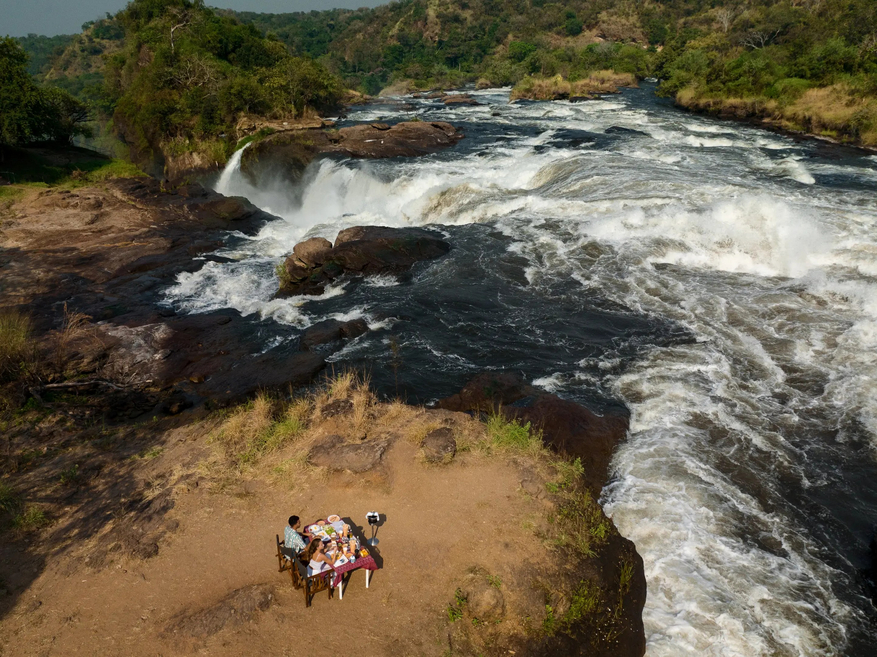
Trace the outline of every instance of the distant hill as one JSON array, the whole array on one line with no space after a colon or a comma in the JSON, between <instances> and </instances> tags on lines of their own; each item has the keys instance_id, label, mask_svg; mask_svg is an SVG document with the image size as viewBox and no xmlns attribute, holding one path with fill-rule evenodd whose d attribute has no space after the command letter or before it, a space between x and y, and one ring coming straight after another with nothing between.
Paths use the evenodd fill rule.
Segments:
<instances>
[{"instance_id":1,"label":"distant hill","mask_svg":"<svg viewBox=\"0 0 877 657\"><path fill-rule=\"evenodd\" d=\"M543 78L559 75L571 81L584 79L601 68L661 79L661 93L674 96L681 105L741 117L761 117L787 127L877 146L877 4L871 0L576 0L553 2L542 0L401 0L370 10L272 14L237 13L237 17L284 41L293 51L315 57L352 87L373 94L393 83L398 88L452 87L481 80L482 85L516 84L528 76Z\"/></svg>"},{"instance_id":2,"label":"distant hill","mask_svg":"<svg viewBox=\"0 0 877 657\"><path fill-rule=\"evenodd\" d=\"M557 76L572 83L604 70L660 79L660 93L673 96L682 106L731 116L761 118L785 127L868 145L877 145L877 5L873 0L533 0L399 0L373 9L320 11L284 14L262 14L206 9L198 0L137 0L118 16L95 22L69 44L62 54L39 66L48 81L114 111L118 103L117 77L103 81L106 64L114 71L129 70L116 65L115 43L125 43L120 55L130 61L140 55L131 49L132 40L167 49L174 16L191 11L207 18L179 29L179 39L203 49L212 61L250 72L260 67L243 64L223 48L248 49L257 42L287 46L293 56L316 61L322 69L343 79L344 86L374 95L390 86L397 90L456 87L465 84L514 85ZM154 58L149 67L180 67L181 56ZM143 10L150 6L151 21L136 26L125 18ZM194 103L187 112L189 120L217 111ZM215 29L231 34L229 43L216 51ZM44 62L48 45L36 39L33 48ZM260 98L266 87L258 81L253 91ZM222 73L225 82L237 77Z\"/></svg>"},{"instance_id":3,"label":"distant hill","mask_svg":"<svg viewBox=\"0 0 877 657\"><path fill-rule=\"evenodd\" d=\"M38 78L45 84L69 90L88 103L101 127L102 144L113 140L123 145L131 159L149 171L161 176L168 160L197 152L199 161L221 165L237 144L236 124L244 115L288 119L310 115L336 107L344 92L340 80L307 56L294 56L280 40L266 37L255 27L206 7L202 0L132 0L123 11L83 26L83 33L59 40L49 57L43 56L51 42L40 36L20 41L30 50L33 70L39 62Z\"/></svg>"}]
</instances>

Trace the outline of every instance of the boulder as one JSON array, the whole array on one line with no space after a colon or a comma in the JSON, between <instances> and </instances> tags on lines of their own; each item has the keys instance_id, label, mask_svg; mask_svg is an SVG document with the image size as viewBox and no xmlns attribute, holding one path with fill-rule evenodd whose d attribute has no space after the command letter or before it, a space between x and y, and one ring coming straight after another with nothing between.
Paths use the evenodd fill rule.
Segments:
<instances>
[{"instance_id":1,"label":"boulder","mask_svg":"<svg viewBox=\"0 0 877 657\"><path fill-rule=\"evenodd\" d=\"M466 610L470 616L484 622L491 622L500 620L505 614L505 603L504 596L499 587L491 584L486 575L480 568L467 575L460 588L461 593L466 600Z\"/></svg>"},{"instance_id":2,"label":"boulder","mask_svg":"<svg viewBox=\"0 0 877 657\"><path fill-rule=\"evenodd\" d=\"M318 266L323 263L326 255L332 248L332 243L324 238L319 237L315 237L296 244L293 250L293 254L304 267L313 267Z\"/></svg>"},{"instance_id":3,"label":"boulder","mask_svg":"<svg viewBox=\"0 0 877 657\"><path fill-rule=\"evenodd\" d=\"M296 295L314 295L322 293L326 285L345 273L368 275L388 273L400 273L411 268L416 262L438 258L449 252L450 245L433 232L425 229L361 226L346 229L340 232L332 249L321 254L322 264L305 268L294 253L283 264L286 274L276 295L281 298Z\"/></svg>"},{"instance_id":4,"label":"boulder","mask_svg":"<svg viewBox=\"0 0 877 657\"><path fill-rule=\"evenodd\" d=\"M356 443L348 443L341 435L329 435L316 443L312 448L309 454L308 459L311 464L337 471L347 471L357 474L367 472L379 465L388 444L384 441L380 441Z\"/></svg>"},{"instance_id":5,"label":"boulder","mask_svg":"<svg viewBox=\"0 0 877 657\"><path fill-rule=\"evenodd\" d=\"M312 349L313 347L346 339L351 339L368 332L368 326L365 320L359 319L343 322L333 319L329 319L314 324L306 329L300 340L301 349Z\"/></svg>"},{"instance_id":6,"label":"boulder","mask_svg":"<svg viewBox=\"0 0 877 657\"><path fill-rule=\"evenodd\" d=\"M426 460L431 463L446 463L452 460L456 452L456 441L454 437L453 432L450 428L444 427L430 432L425 436L420 445Z\"/></svg>"}]
</instances>

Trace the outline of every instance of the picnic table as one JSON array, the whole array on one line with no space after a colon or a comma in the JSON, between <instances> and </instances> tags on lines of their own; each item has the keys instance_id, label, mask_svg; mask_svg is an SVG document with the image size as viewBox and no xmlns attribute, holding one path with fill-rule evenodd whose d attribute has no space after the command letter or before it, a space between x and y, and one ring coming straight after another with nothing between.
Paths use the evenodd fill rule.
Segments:
<instances>
[{"instance_id":1,"label":"picnic table","mask_svg":"<svg viewBox=\"0 0 877 657\"><path fill-rule=\"evenodd\" d=\"M306 527L306 532L311 536L311 540L324 540L330 547L325 553L334 561L333 568L334 576L331 586L339 591L339 600L343 600L343 580L345 575L353 570L362 569L366 571L366 588L369 587L371 573L378 569L377 563L364 544L351 531L346 539L343 538L343 523L338 516L330 516L330 519L339 518L335 522L323 521L318 521ZM330 571L326 570L323 574L329 578Z\"/></svg>"}]
</instances>

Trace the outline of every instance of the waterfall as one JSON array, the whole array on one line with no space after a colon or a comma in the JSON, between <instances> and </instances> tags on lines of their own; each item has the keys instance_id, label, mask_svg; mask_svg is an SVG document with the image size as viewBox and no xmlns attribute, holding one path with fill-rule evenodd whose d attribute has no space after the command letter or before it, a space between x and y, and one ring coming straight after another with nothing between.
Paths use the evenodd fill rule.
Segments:
<instances>
[{"instance_id":1,"label":"waterfall","mask_svg":"<svg viewBox=\"0 0 877 657\"><path fill-rule=\"evenodd\" d=\"M214 188L215 191L227 196L235 195L232 189L235 176L240 171L243 152L249 147L252 141L234 153L228 162Z\"/></svg>"}]
</instances>

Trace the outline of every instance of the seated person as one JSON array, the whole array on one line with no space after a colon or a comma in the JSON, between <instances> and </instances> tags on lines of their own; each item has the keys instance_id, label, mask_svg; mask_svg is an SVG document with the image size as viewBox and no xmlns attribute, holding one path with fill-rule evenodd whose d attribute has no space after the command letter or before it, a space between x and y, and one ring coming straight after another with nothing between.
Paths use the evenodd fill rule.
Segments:
<instances>
[{"instance_id":1,"label":"seated person","mask_svg":"<svg viewBox=\"0 0 877 657\"><path fill-rule=\"evenodd\" d=\"M289 516L288 525L285 529L284 533L285 537L284 543L285 547L293 549L296 554L300 553L305 550L308 539L297 532L301 525L300 519L297 515Z\"/></svg>"},{"instance_id":2,"label":"seated person","mask_svg":"<svg viewBox=\"0 0 877 657\"><path fill-rule=\"evenodd\" d=\"M313 540L304 552L303 559L307 564L307 575L310 576L330 570L334 570L333 562L325 553L325 544L320 540Z\"/></svg>"}]
</instances>

